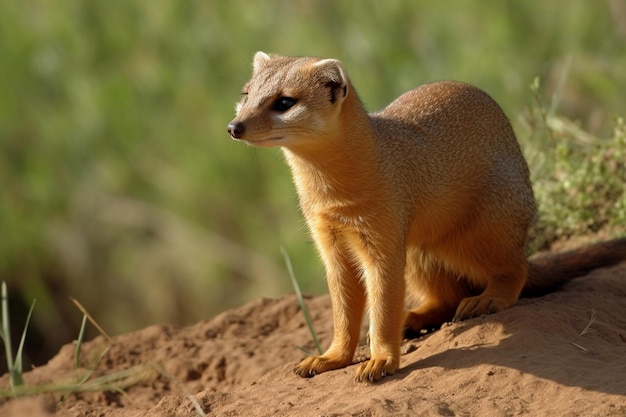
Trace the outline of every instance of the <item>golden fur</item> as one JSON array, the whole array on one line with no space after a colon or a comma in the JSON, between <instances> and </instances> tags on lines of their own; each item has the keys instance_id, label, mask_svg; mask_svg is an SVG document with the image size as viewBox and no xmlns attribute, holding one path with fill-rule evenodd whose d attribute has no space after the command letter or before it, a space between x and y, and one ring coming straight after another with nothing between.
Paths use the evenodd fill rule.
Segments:
<instances>
[{"instance_id":1,"label":"golden fur","mask_svg":"<svg viewBox=\"0 0 626 417\"><path fill-rule=\"evenodd\" d=\"M245 97L237 106L237 116L227 127L232 137L256 146L281 146L293 175L303 213L325 265L333 309L334 337L326 353L305 359L294 370L303 377L350 365L359 339L360 325L365 309L369 309L371 359L360 366L356 374L359 381L377 381L399 368L401 334L405 328L418 330L501 310L514 304L526 286L535 290L551 287L570 277L560 275L556 283L544 278L559 268L530 264L532 283L527 284L529 264L524 252L527 235L536 213L528 168L510 124L500 107L483 91L466 83L447 81L428 84L405 93L380 112L366 113L339 60L288 57L256 53L252 78L244 88ZM599 251L605 264L626 258L626 241ZM405 296L409 293L418 303L417 307L405 313ZM570 259L568 274L578 273L581 266Z\"/></svg>"}]
</instances>

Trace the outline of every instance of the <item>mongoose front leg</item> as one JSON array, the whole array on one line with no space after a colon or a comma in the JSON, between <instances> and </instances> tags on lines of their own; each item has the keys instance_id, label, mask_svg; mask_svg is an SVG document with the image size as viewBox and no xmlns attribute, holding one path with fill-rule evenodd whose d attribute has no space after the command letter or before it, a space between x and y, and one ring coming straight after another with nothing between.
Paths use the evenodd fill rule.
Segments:
<instances>
[{"instance_id":1,"label":"mongoose front leg","mask_svg":"<svg viewBox=\"0 0 626 417\"><path fill-rule=\"evenodd\" d=\"M368 293L370 321L370 328L369 333L371 358L359 366L356 375L357 382L376 382L388 375L392 375L400 366L400 346L404 315L404 295L405 285L403 275L404 262L399 261L389 269L375 268L367 271L366 281Z\"/></svg>"},{"instance_id":2,"label":"mongoose front leg","mask_svg":"<svg viewBox=\"0 0 626 417\"><path fill-rule=\"evenodd\" d=\"M355 350L358 343L361 323L365 307L366 300L365 289L360 282L354 267L344 258L332 254L327 262L327 277L332 306L333 320L333 338L330 346L326 352L319 356L311 356L305 359L294 369L295 373L302 377L311 377L323 372L348 366L352 363Z\"/></svg>"}]
</instances>

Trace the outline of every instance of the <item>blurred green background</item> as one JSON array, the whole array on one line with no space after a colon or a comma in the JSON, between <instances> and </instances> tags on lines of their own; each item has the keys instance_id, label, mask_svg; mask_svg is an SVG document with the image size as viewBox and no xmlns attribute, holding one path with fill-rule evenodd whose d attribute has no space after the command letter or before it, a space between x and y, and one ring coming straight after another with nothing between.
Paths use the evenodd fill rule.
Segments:
<instances>
[{"instance_id":1,"label":"blurred green background","mask_svg":"<svg viewBox=\"0 0 626 417\"><path fill-rule=\"evenodd\" d=\"M489 92L509 115L527 152L537 155L554 152L553 145L528 122L528 108L536 104L530 86L537 75L541 81L540 92L551 106L593 137L610 137L626 103L626 4L623 0L427 1L306 1L148 1L21 0L0 2L0 279L9 283L13 330L19 333L32 298L38 300L27 340L27 359L37 363L77 336L82 315L68 299L76 297L111 335L155 323L190 324L260 296L275 296L291 291L279 247L287 248L304 291L316 293L326 292L322 269L299 213L290 175L278 149L254 149L230 140L225 130L241 88L250 75L251 56L258 50L293 55L312 55L342 59L368 110L378 109L404 91L424 82L441 79L455 79L473 83Z\"/></svg>"}]
</instances>

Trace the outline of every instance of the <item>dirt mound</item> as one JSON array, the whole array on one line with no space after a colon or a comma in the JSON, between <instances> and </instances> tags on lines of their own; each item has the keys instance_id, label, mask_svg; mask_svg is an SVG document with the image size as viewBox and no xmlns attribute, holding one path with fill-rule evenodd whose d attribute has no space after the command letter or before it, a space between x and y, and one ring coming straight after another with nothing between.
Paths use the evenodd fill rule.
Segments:
<instances>
[{"instance_id":1,"label":"dirt mound","mask_svg":"<svg viewBox=\"0 0 626 417\"><path fill-rule=\"evenodd\" d=\"M191 393L205 414L213 416L386 416L423 415L446 416L502 416L517 415L540 416L626 416L626 265L595 272L572 282L556 293L540 298L522 300L517 306L500 313L446 326L420 339L405 341L401 371L377 385L356 384L354 380L355 366L305 379L295 376L291 369L304 355L298 346L313 350L311 338L295 299L292 295L276 300L262 299L188 328L154 326L107 340L100 337L84 345L80 357L80 368L76 365L75 346L67 345L47 364L27 373L24 378L29 385L75 380L97 364L90 380L130 370L117 384L131 384L122 391L113 390L70 394L48 394L8 401L0 406L0 416L100 416L129 417L201 415L190 399ZM327 296L307 300L322 345L328 345L332 334L330 303ZM0 381L0 386L8 386L6 374ZM366 356L366 349L361 347L359 355Z\"/></svg>"}]
</instances>

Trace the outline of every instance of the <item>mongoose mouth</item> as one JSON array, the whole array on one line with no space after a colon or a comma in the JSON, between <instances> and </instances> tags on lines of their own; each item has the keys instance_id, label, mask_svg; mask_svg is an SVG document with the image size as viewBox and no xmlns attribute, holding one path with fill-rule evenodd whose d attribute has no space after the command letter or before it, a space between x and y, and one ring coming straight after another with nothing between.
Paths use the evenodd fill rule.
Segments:
<instances>
[{"instance_id":1,"label":"mongoose mouth","mask_svg":"<svg viewBox=\"0 0 626 417\"><path fill-rule=\"evenodd\" d=\"M284 137L272 137L264 139L257 140L253 140L244 138L238 138L231 135L232 139L237 140L235 141L243 142L251 146L264 147L276 146L279 142L283 141Z\"/></svg>"}]
</instances>

